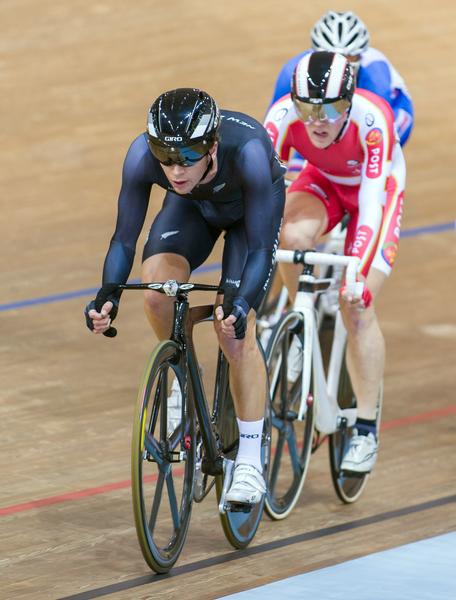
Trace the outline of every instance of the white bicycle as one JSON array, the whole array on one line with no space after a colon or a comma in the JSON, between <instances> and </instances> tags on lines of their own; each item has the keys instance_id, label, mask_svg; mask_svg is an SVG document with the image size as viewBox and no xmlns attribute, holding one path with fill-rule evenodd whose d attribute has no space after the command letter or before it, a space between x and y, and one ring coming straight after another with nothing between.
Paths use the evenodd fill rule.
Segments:
<instances>
[{"instance_id":1,"label":"white bicycle","mask_svg":"<svg viewBox=\"0 0 456 600\"><path fill-rule=\"evenodd\" d=\"M273 457L271 461L265 509L273 519L284 519L295 506L303 487L311 455L321 444L325 437L329 436L330 463L332 479L337 494L344 503L354 503L363 492L369 476L340 470L340 466L351 436L356 417L356 403L345 361L347 334L338 308L336 312L334 329L330 331L328 353L324 348L327 342L319 321L322 313L318 309L327 294L339 293L335 277L323 277L314 275L314 266L318 265L321 273L345 268L345 284L350 291L360 298L364 284L355 281L359 258L309 251L296 251L278 250L276 261L303 265L303 271L299 278L299 286L293 308L281 316L272 330L266 352L271 392ZM380 424L382 395L380 390L377 408L377 432Z\"/></svg>"},{"instance_id":2,"label":"white bicycle","mask_svg":"<svg viewBox=\"0 0 456 600\"><path fill-rule=\"evenodd\" d=\"M259 309L257 321L257 334L262 346L266 350L272 330L286 311L288 303L288 290L283 285L277 294L273 294L269 288ZM334 284L328 292L317 299L318 323L326 328L333 329L338 308L338 288L341 281L343 269L340 265L322 265L320 271L321 278L334 278ZM324 253L343 255L347 228L348 214L344 219L332 229L321 250Z\"/></svg>"}]
</instances>

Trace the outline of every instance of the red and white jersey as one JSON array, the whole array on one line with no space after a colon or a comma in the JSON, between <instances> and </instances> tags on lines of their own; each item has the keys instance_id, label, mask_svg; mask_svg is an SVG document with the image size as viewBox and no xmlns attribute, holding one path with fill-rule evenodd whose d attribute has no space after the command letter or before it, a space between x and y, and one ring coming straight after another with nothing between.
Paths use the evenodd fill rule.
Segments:
<instances>
[{"instance_id":1,"label":"red and white jersey","mask_svg":"<svg viewBox=\"0 0 456 600\"><path fill-rule=\"evenodd\" d=\"M336 185L347 186L358 190L357 194L347 194L349 212L358 212L355 238L349 254L358 255L364 265L371 264L381 235L388 180L396 169L396 179L400 180L402 189L405 184L405 165L394 127L394 116L390 107L384 100L367 90L356 89L348 122L338 141L323 149L317 148L310 139L305 126L299 117L289 94L283 97L273 105L266 116L265 125L280 158L287 162L292 149L296 150L327 179Z\"/></svg>"}]
</instances>

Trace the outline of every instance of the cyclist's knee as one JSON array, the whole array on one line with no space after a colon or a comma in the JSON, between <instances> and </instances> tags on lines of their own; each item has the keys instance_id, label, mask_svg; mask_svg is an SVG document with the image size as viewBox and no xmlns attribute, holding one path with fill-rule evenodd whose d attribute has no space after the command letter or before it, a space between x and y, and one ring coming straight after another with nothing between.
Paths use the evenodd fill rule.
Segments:
<instances>
[{"instance_id":1,"label":"cyclist's knee","mask_svg":"<svg viewBox=\"0 0 456 600\"><path fill-rule=\"evenodd\" d=\"M167 309L171 299L158 292L150 290L146 290L144 296L144 306L146 313L156 315L160 315L163 311Z\"/></svg>"},{"instance_id":2,"label":"cyclist's knee","mask_svg":"<svg viewBox=\"0 0 456 600\"><path fill-rule=\"evenodd\" d=\"M222 331L218 323L214 322L219 344L227 360L231 365L242 364L246 361L248 361L252 354L258 351L256 340L254 327L249 323L247 327L245 338L240 340L238 339L228 338Z\"/></svg>"},{"instance_id":3,"label":"cyclist's knee","mask_svg":"<svg viewBox=\"0 0 456 600\"><path fill-rule=\"evenodd\" d=\"M340 307L344 323L349 335L356 336L361 334L370 327L372 323L376 320L376 316L373 302L367 309L362 309L357 305L353 305L342 299L340 301Z\"/></svg>"},{"instance_id":4,"label":"cyclist's knee","mask_svg":"<svg viewBox=\"0 0 456 600\"><path fill-rule=\"evenodd\" d=\"M298 249L311 248L316 245L317 237L317 232L307 227L302 225L302 223L289 222L285 222L282 227L280 238L281 246L286 249Z\"/></svg>"}]
</instances>

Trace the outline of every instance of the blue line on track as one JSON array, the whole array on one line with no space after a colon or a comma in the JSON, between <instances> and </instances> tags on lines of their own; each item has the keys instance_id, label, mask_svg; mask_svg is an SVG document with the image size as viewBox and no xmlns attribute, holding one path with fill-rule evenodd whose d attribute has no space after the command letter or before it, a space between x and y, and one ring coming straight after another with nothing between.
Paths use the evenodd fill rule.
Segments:
<instances>
[{"instance_id":1,"label":"blue line on track","mask_svg":"<svg viewBox=\"0 0 456 600\"><path fill-rule=\"evenodd\" d=\"M426 234L431 233L438 233L448 231L456 231L456 221L450 221L450 222L421 227L407 229L401 233L401 238L408 237L412 237Z\"/></svg>"},{"instance_id":2,"label":"blue line on track","mask_svg":"<svg viewBox=\"0 0 456 600\"><path fill-rule=\"evenodd\" d=\"M97 292L99 288L86 288L70 292L39 297L10 303L0 304L0 312L10 311L32 306L69 300L80 297L87 297L94 296ZM421 227L413 228L406 230L401 233L401 238L409 237L413 237L426 234L443 232L448 231L456 231L456 221L450 221L450 222ZM204 265L194 271L200 273L211 272L220 269L221 263L212 263L214 264ZM128 281L131 283L138 283L139 279L135 279Z\"/></svg>"}]
</instances>

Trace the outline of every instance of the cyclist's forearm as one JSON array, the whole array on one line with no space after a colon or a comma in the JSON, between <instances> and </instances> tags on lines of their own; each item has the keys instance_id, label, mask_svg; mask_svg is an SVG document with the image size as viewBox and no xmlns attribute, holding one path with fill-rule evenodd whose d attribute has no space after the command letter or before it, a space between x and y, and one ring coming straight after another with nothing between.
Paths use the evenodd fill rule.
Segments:
<instances>
[{"instance_id":1,"label":"cyclist's forearm","mask_svg":"<svg viewBox=\"0 0 456 600\"><path fill-rule=\"evenodd\" d=\"M258 303L258 299L264 294L272 271L273 259L272 261L273 253L272 249L263 249L250 252L242 275L241 282L236 298L242 297L249 308Z\"/></svg>"},{"instance_id":2,"label":"cyclist's forearm","mask_svg":"<svg viewBox=\"0 0 456 600\"><path fill-rule=\"evenodd\" d=\"M102 280L103 284L108 283L125 283L127 280L132 268L135 254L135 250L118 241L113 239L111 242L105 261L103 271L103 276Z\"/></svg>"}]
</instances>

